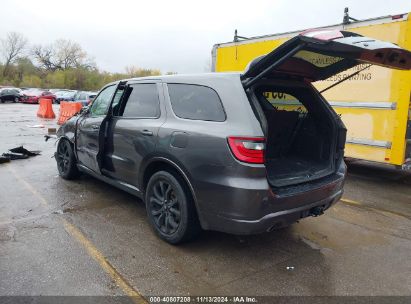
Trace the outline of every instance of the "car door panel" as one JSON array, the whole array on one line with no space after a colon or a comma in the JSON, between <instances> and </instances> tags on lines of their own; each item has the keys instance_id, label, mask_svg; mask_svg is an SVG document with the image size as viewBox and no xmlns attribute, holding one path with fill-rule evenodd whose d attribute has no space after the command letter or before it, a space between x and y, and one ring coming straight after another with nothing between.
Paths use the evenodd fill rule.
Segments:
<instances>
[{"instance_id":1,"label":"car door panel","mask_svg":"<svg viewBox=\"0 0 411 304\"><path fill-rule=\"evenodd\" d=\"M76 146L77 156L80 163L97 173L101 173L102 161L101 155L104 153L104 148L107 123L110 119L110 115L108 115L112 99L117 86L112 85L103 89L96 99L96 103L92 105L90 109L79 119L76 132Z\"/></svg>"},{"instance_id":2,"label":"car door panel","mask_svg":"<svg viewBox=\"0 0 411 304\"><path fill-rule=\"evenodd\" d=\"M141 164L145 158L155 151L156 141L158 130L161 122L152 120L127 119L117 118L109 132L112 134L113 149L108 157L111 158L112 167L112 176L138 187L136 183Z\"/></svg>"},{"instance_id":3,"label":"car door panel","mask_svg":"<svg viewBox=\"0 0 411 304\"><path fill-rule=\"evenodd\" d=\"M130 184L139 188L138 179L141 164L155 152L157 141L157 136L160 126L164 123L165 118L162 98L163 100L162 85L156 84L159 101L160 112L158 117L154 118L122 117L113 117L109 124L104 167L110 176ZM125 100L126 107L129 100Z\"/></svg>"},{"instance_id":4,"label":"car door panel","mask_svg":"<svg viewBox=\"0 0 411 304\"><path fill-rule=\"evenodd\" d=\"M97 157L99 149L100 128L105 117L93 117L86 115L79 119L77 130L77 150L78 160L84 165L95 172L99 172Z\"/></svg>"}]
</instances>

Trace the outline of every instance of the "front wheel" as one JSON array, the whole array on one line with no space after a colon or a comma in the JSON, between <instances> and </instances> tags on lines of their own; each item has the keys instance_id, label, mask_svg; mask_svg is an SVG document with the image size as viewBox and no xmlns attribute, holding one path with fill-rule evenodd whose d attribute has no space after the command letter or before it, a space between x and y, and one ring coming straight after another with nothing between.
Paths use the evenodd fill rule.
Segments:
<instances>
[{"instance_id":1,"label":"front wheel","mask_svg":"<svg viewBox=\"0 0 411 304\"><path fill-rule=\"evenodd\" d=\"M13 101L15 103L17 103L19 100L18 96L17 98L16 96Z\"/></svg>"},{"instance_id":2,"label":"front wheel","mask_svg":"<svg viewBox=\"0 0 411 304\"><path fill-rule=\"evenodd\" d=\"M76 163L74 152L71 143L65 139L61 139L58 144L57 149L55 156L57 164L58 171L60 176L65 179L69 180L78 177L79 173Z\"/></svg>"},{"instance_id":3,"label":"front wheel","mask_svg":"<svg viewBox=\"0 0 411 304\"><path fill-rule=\"evenodd\" d=\"M177 244L191 239L197 235L200 231L200 226L192 197L184 181L178 175L165 171L158 171L150 179L147 186L145 199L148 218L151 225L159 237L171 244Z\"/></svg>"}]
</instances>

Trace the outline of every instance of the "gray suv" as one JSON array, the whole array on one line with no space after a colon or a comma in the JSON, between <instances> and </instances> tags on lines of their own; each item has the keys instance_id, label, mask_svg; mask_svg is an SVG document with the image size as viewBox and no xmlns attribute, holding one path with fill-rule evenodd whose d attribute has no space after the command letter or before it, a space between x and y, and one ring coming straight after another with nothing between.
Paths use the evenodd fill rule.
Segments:
<instances>
[{"instance_id":1,"label":"gray suv","mask_svg":"<svg viewBox=\"0 0 411 304\"><path fill-rule=\"evenodd\" d=\"M58 131L59 140L55 156L59 173L65 179L75 178L81 171L140 197L145 201L148 219L154 230L165 241L174 244L191 239L202 229L221 231L236 234L249 234L265 232L288 225L304 217L320 215L341 198L346 170L343 158L346 130L341 120L311 83L323 79L360 64L367 63L402 69L411 69L411 53L394 45L346 32L308 32L293 38L270 53L251 62L245 73L221 73L163 76L132 79L111 83L101 90L89 108L66 122Z\"/></svg>"}]
</instances>

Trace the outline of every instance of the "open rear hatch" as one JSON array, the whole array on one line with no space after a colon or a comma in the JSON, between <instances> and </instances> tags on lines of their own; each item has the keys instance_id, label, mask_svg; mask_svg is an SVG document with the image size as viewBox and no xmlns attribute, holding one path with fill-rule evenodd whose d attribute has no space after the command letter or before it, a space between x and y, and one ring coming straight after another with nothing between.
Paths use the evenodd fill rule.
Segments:
<instances>
[{"instance_id":1,"label":"open rear hatch","mask_svg":"<svg viewBox=\"0 0 411 304\"><path fill-rule=\"evenodd\" d=\"M266 137L265 163L269 183L274 187L280 187L302 183L332 174L337 170L342 160L345 140L345 128L340 119L310 83L327 78L360 64L374 64L390 68L407 70L411 69L411 53L391 43L380 41L349 32L341 31L316 30L305 32L289 40L268 54L257 58L250 63L241 78L255 112L259 119Z\"/></svg>"}]
</instances>

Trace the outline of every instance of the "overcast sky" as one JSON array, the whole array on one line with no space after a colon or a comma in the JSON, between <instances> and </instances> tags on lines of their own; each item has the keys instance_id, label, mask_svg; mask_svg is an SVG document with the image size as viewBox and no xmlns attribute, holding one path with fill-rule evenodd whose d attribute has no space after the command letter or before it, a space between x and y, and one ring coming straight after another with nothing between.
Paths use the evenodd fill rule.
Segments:
<instances>
[{"instance_id":1,"label":"overcast sky","mask_svg":"<svg viewBox=\"0 0 411 304\"><path fill-rule=\"evenodd\" d=\"M133 65L144 68L156 68L163 72L172 71L180 73L195 72L203 72L209 64L213 43L232 41L235 28L241 36L254 36L315 27L338 23L342 21L344 7L350 7L350 15L358 19L363 19L407 12L411 12L411 0L405 0L283 0L237 0L233 1L229 0L144 0L95 1L87 0L1 0L0 38L4 37L7 32L14 31L24 34L29 40L31 44L50 43L59 38L69 39L78 42L93 57L100 68L112 72L123 72L126 65Z\"/></svg>"}]
</instances>

